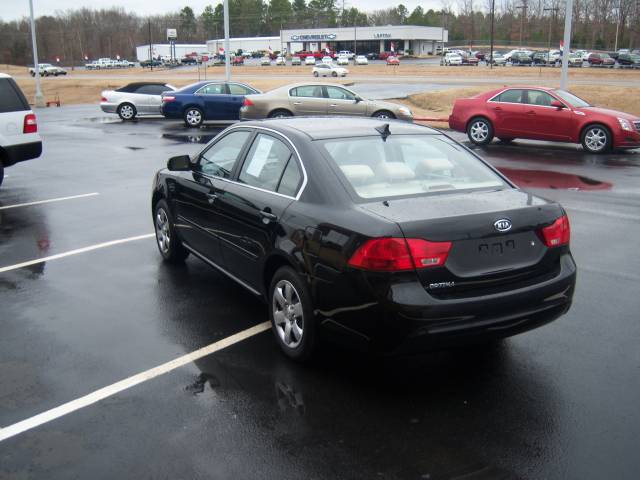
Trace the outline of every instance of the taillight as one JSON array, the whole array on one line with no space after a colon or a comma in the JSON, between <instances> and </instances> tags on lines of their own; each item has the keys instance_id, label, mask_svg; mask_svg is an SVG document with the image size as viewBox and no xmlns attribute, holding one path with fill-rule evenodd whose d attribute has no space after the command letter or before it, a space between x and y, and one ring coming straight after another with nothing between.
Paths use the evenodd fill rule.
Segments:
<instances>
[{"instance_id":1,"label":"taillight","mask_svg":"<svg viewBox=\"0 0 640 480\"><path fill-rule=\"evenodd\" d=\"M254 106L254 102L248 98L245 98L243 102L243 106Z\"/></svg>"},{"instance_id":2,"label":"taillight","mask_svg":"<svg viewBox=\"0 0 640 480\"><path fill-rule=\"evenodd\" d=\"M570 226L568 217L565 215L559 218L552 224L540 230L541 237L547 247L555 247L568 244L570 240Z\"/></svg>"},{"instance_id":3,"label":"taillight","mask_svg":"<svg viewBox=\"0 0 640 480\"><path fill-rule=\"evenodd\" d=\"M31 113L26 115L25 114L23 125L23 132L24 134L35 133L37 132L37 122L35 114Z\"/></svg>"},{"instance_id":4,"label":"taillight","mask_svg":"<svg viewBox=\"0 0 640 480\"><path fill-rule=\"evenodd\" d=\"M162 97L162 102L166 103L168 102L172 102L176 100L176 98L175 96L167 95Z\"/></svg>"},{"instance_id":5,"label":"taillight","mask_svg":"<svg viewBox=\"0 0 640 480\"><path fill-rule=\"evenodd\" d=\"M100 101L103 102L108 102L107 98L104 96L102 96Z\"/></svg>"},{"instance_id":6,"label":"taillight","mask_svg":"<svg viewBox=\"0 0 640 480\"><path fill-rule=\"evenodd\" d=\"M368 241L356 250L348 262L350 266L367 270L382 271L399 271L430 267L441 266L445 263L451 248L451 242L432 242L421 239L385 238L377 238Z\"/></svg>"}]
</instances>

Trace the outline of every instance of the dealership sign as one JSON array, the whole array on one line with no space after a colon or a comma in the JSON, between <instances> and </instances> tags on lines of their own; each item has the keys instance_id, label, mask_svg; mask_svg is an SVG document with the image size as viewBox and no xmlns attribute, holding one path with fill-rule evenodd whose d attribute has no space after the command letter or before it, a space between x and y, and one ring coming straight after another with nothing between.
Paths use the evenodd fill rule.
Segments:
<instances>
[{"instance_id":1,"label":"dealership sign","mask_svg":"<svg viewBox=\"0 0 640 480\"><path fill-rule=\"evenodd\" d=\"M312 41L333 40L336 38L336 34L331 33L329 34L315 34L293 35L290 36L291 41Z\"/></svg>"},{"instance_id":2,"label":"dealership sign","mask_svg":"<svg viewBox=\"0 0 640 480\"><path fill-rule=\"evenodd\" d=\"M391 38L391 34L389 33L375 33L374 36L374 38L378 39Z\"/></svg>"}]
</instances>

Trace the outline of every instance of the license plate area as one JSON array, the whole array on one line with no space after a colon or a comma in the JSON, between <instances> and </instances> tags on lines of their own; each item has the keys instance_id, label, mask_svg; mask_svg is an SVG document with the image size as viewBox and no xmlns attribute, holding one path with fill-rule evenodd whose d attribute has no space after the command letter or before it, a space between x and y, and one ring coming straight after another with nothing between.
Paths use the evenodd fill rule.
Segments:
<instances>
[{"instance_id":1,"label":"license plate area","mask_svg":"<svg viewBox=\"0 0 640 480\"><path fill-rule=\"evenodd\" d=\"M455 241L446 264L451 272L460 277L474 277L493 274L532 266L539 262L544 255L546 248L534 231L502 235L485 238Z\"/></svg>"}]
</instances>

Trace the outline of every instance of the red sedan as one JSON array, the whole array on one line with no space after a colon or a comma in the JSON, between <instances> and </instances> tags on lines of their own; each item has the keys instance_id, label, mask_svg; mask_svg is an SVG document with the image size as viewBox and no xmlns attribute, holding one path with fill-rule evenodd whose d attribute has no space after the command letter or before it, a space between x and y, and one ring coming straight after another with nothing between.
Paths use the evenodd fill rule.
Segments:
<instances>
[{"instance_id":1,"label":"red sedan","mask_svg":"<svg viewBox=\"0 0 640 480\"><path fill-rule=\"evenodd\" d=\"M389 65L399 65L400 63L400 61L398 57L394 56L388 56L386 59L386 64Z\"/></svg>"},{"instance_id":2,"label":"red sedan","mask_svg":"<svg viewBox=\"0 0 640 480\"><path fill-rule=\"evenodd\" d=\"M593 106L567 91L542 87L506 87L469 98L456 99L448 125L454 130L466 132L471 142L477 145L487 145L495 136L505 143L517 138L574 143L581 143L586 151L593 153L603 153L613 148L617 149L636 148L640 147L640 117L621 112Z\"/></svg>"}]
</instances>

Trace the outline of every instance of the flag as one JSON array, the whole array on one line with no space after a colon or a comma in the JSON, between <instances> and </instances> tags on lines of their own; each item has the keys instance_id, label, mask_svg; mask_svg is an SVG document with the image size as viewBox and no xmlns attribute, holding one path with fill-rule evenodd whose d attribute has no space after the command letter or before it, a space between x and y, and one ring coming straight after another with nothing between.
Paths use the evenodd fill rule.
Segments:
<instances>
[{"instance_id":1,"label":"flag","mask_svg":"<svg viewBox=\"0 0 640 480\"><path fill-rule=\"evenodd\" d=\"M120 60L120 55L116 55L116 59L119 60Z\"/></svg>"},{"instance_id":2,"label":"flag","mask_svg":"<svg viewBox=\"0 0 640 480\"><path fill-rule=\"evenodd\" d=\"M88 61L89 59L87 55L84 56L85 61Z\"/></svg>"},{"instance_id":3,"label":"flag","mask_svg":"<svg viewBox=\"0 0 640 480\"><path fill-rule=\"evenodd\" d=\"M58 57L56 57L56 62L59 63L60 62L60 58Z\"/></svg>"},{"instance_id":4,"label":"flag","mask_svg":"<svg viewBox=\"0 0 640 480\"><path fill-rule=\"evenodd\" d=\"M331 52L328 46L326 47L325 48L325 52L328 56Z\"/></svg>"},{"instance_id":5,"label":"flag","mask_svg":"<svg viewBox=\"0 0 640 480\"><path fill-rule=\"evenodd\" d=\"M224 55L225 53L225 51L223 47L220 47L218 51L219 56L220 55Z\"/></svg>"},{"instance_id":6,"label":"flag","mask_svg":"<svg viewBox=\"0 0 640 480\"><path fill-rule=\"evenodd\" d=\"M393 53L395 52L395 46L394 42L391 42L390 46L390 50L392 54Z\"/></svg>"},{"instance_id":7,"label":"flag","mask_svg":"<svg viewBox=\"0 0 640 480\"><path fill-rule=\"evenodd\" d=\"M271 46L269 46L268 49L269 54L272 55L273 55L273 50Z\"/></svg>"},{"instance_id":8,"label":"flag","mask_svg":"<svg viewBox=\"0 0 640 480\"><path fill-rule=\"evenodd\" d=\"M564 41L562 40L560 40L560 44L559 45L561 53L564 49Z\"/></svg>"}]
</instances>

